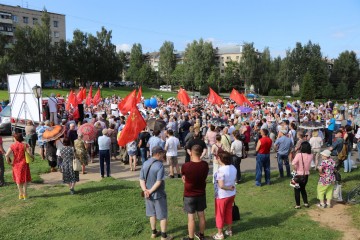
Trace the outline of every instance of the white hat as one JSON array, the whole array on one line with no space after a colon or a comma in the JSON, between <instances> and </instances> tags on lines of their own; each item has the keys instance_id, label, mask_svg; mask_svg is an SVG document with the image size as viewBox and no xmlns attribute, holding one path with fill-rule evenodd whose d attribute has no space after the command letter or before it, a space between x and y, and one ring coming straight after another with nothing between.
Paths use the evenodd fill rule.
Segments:
<instances>
[{"instance_id":1,"label":"white hat","mask_svg":"<svg viewBox=\"0 0 360 240\"><path fill-rule=\"evenodd\" d=\"M322 151L320 154L326 157L330 157L331 153L331 151L326 149L327 150Z\"/></svg>"}]
</instances>

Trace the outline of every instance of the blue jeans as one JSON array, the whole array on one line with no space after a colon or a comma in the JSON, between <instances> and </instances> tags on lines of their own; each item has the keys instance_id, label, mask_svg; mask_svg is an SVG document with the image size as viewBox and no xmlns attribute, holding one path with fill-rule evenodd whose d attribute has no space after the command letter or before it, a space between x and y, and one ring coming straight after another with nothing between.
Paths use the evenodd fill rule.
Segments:
<instances>
[{"instance_id":1,"label":"blue jeans","mask_svg":"<svg viewBox=\"0 0 360 240\"><path fill-rule=\"evenodd\" d=\"M351 156L351 152L348 153L348 157L344 162L344 172L351 172L352 167Z\"/></svg>"},{"instance_id":2,"label":"blue jeans","mask_svg":"<svg viewBox=\"0 0 360 240\"><path fill-rule=\"evenodd\" d=\"M270 154L260 154L258 153L256 157L256 184L257 186L261 186L262 170L263 168L264 170L265 178L265 182L266 184L270 184Z\"/></svg>"},{"instance_id":3,"label":"blue jeans","mask_svg":"<svg viewBox=\"0 0 360 240\"><path fill-rule=\"evenodd\" d=\"M328 139L327 143L328 145L332 145L333 133L333 131L328 129L326 129L328 135Z\"/></svg>"},{"instance_id":4,"label":"blue jeans","mask_svg":"<svg viewBox=\"0 0 360 240\"><path fill-rule=\"evenodd\" d=\"M341 125L342 124L335 124L334 132L335 130L335 132L340 129Z\"/></svg>"},{"instance_id":5,"label":"blue jeans","mask_svg":"<svg viewBox=\"0 0 360 240\"><path fill-rule=\"evenodd\" d=\"M145 148L140 148L140 152L142 164L142 166L147 159L147 149Z\"/></svg>"},{"instance_id":6,"label":"blue jeans","mask_svg":"<svg viewBox=\"0 0 360 240\"><path fill-rule=\"evenodd\" d=\"M358 156L359 161L360 159L360 140L357 144Z\"/></svg>"},{"instance_id":7,"label":"blue jeans","mask_svg":"<svg viewBox=\"0 0 360 240\"><path fill-rule=\"evenodd\" d=\"M287 175L287 177L291 177L289 161L288 154L284 155L278 153L277 159L278 163L279 173L280 173L280 177L284 177L283 164L285 164Z\"/></svg>"},{"instance_id":8,"label":"blue jeans","mask_svg":"<svg viewBox=\"0 0 360 240\"><path fill-rule=\"evenodd\" d=\"M110 177L110 150L100 150L99 153L100 164L100 168L101 176L104 177L104 163L106 163L106 167L107 177Z\"/></svg>"}]
</instances>

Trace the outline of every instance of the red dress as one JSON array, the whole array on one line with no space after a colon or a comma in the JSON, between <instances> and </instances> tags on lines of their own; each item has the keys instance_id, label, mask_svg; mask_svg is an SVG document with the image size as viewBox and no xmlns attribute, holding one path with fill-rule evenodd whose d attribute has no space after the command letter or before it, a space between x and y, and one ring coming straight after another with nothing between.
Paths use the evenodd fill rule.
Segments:
<instances>
[{"instance_id":1,"label":"red dress","mask_svg":"<svg viewBox=\"0 0 360 240\"><path fill-rule=\"evenodd\" d=\"M32 181L31 180L31 176L30 171L29 164L26 163L25 156L25 149L24 144L16 141L16 142L11 145L10 148L12 151L14 156L13 163L13 179L16 184L20 184L24 183Z\"/></svg>"}]
</instances>

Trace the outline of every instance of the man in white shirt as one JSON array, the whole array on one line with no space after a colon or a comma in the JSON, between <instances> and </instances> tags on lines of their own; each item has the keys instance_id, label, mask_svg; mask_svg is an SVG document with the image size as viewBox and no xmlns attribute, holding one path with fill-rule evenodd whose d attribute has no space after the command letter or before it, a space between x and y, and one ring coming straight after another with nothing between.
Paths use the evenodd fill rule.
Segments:
<instances>
[{"instance_id":1,"label":"man in white shirt","mask_svg":"<svg viewBox=\"0 0 360 240\"><path fill-rule=\"evenodd\" d=\"M57 117L57 103L58 103L54 93L51 93L51 97L49 97L48 102L49 111L50 115L50 122L53 122L55 125L58 124Z\"/></svg>"},{"instance_id":2,"label":"man in white shirt","mask_svg":"<svg viewBox=\"0 0 360 240\"><path fill-rule=\"evenodd\" d=\"M173 132L170 128L168 131L167 129L167 135L168 137L165 144L166 155L169 166L170 173L169 177L172 178L174 178L174 166L176 169L176 173L177 171L178 178L181 178L180 169L178 163L177 154L178 156L178 151L180 148L180 144L179 139L173 136Z\"/></svg>"}]
</instances>

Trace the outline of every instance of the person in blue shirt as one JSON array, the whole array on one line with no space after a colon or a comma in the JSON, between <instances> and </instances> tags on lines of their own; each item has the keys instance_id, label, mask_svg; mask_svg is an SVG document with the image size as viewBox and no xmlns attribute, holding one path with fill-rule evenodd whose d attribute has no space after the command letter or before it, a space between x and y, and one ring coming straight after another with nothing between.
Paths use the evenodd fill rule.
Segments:
<instances>
[{"instance_id":1,"label":"person in blue shirt","mask_svg":"<svg viewBox=\"0 0 360 240\"><path fill-rule=\"evenodd\" d=\"M336 122L334 117L332 116L334 115L330 115L331 118L330 119L329 124L327 128L328 136L328 140L327 145L330 146L332 145L333 133L335 129L335 122Z\"/></svg>"},{"instance_id":2,"label":"person in blue shirt","mask_svg":"<svg viewBox=\"0 0 360 240\"><path fill-rule=\"evenodd\" d=\"M287 175L287 177L291 177L289 161L289 155L290 151L293 147L293 143L290 138L287 137L287 130L281 129L279 132L278 138L275 142L275 147L277 151L277 158L280 177L283 178L284 176L283 164L285 164Z\"/></svg>"}]
</instances>

